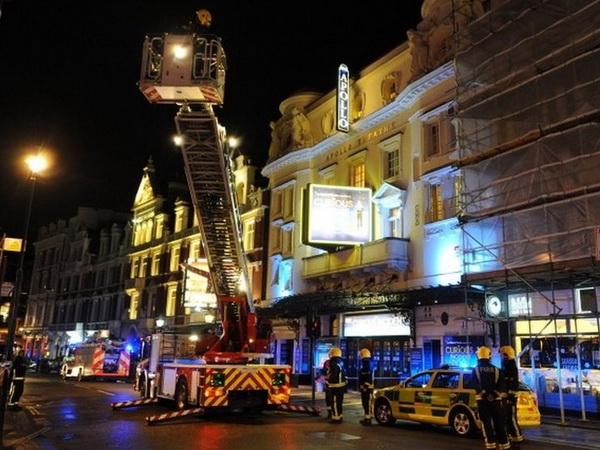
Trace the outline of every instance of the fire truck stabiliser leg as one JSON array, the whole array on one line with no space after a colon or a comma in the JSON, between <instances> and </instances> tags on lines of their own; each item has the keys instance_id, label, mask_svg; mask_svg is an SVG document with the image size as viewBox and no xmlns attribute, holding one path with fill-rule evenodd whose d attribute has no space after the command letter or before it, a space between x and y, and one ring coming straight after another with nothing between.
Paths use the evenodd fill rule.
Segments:
<instances>
[{"instance_id":1,"label":"fire truck stabiliser leg","mask_svg":"<svg viewBox=\"0 0 600 450\"><path fill-rule=\"evenodd\" d=\"M160 414L146 417L147 424L151 425L157 422L169 420L181 417L185 417L191 415L202 413L205 411L204 407L196 407L198 408L193 408L174 412L170 413Z\"/></svg>"},{"instance_id":2,"label":"fire truck stabiliser leg","mask_svg":"<svg viewBox=\"0 0 600 450\"><path fill-rule=\"evenodd\" d=\"M310 414L315 415L320 415L320 408L308 406L298 405L281 404L283 405L278 405L273 409L278 412L293 412Z\"/></svg>"},{"instance_id":3,"label":"fire truck stabiliser leg","mask_svg":"<svg viewBox=\"0 0 600 450\"><path fill-rule=\"evenodd\" d=\"M151 398L147 399L141 399L133 401L121 402L117 402L111 403L111 409L115 409L134 406L157 403L159 399L155 398Z\"/></svg>"}]
</instances>

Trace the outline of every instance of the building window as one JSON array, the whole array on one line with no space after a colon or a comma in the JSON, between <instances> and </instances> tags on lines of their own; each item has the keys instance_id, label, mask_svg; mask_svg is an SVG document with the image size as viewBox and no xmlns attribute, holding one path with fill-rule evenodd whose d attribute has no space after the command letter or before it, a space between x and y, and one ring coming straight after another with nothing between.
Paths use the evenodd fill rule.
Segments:
<instances>
[{"instance_id":1,"label":"building window","mask_svg":"<svg viewBox=\"0 0 600 450\"><path fill-rule=\"evenodd\" d=\"M387 225L387 232L385 237L395 237L399 238L403 237L402 218L402 209L399 207L395 207L388 210Z\"/></svg>"},{"instance_id":2,"label":"building window","mask_svg":"<svg viewBox=\"0 0 600 450\"><path fill-rule=\"evenodd\" d=\"M172 287L169 287L168 294L167 293L166 315L169 316L174 316L176 313L177 290L177 289L176 285Z\"/></svg>"},{"instance_id":3,"label":"building window","mask_svg":"<svg viewBox=\"0 0 600 450\"><path fill-rule=\"evenodd\" d=\"M426 160L430 158L451 152L456 148L456 135L454 127L451 122L452 118L447 105L442 108L437 110L433 113L431 113L423 120L423 152Z\"/></svg>"},{"instance_id":4,"label":"building window","mask_svg":"<svg viewBox=\"0 0 600 450\"><path fill-rule=\"evenodd\" d=\"M180 258L180 247L174 247L171 249L170 270L171 271L175 272L179 270Z\"/></svg>"},{"instance_id":5,"label":"building window","mask_svg":"<svg viewBox=\"0 0 600 450\"><path fill-rule=\"evenodd\" d=\"M355 187L366 187L366 169L364 161L359 163L355 163L351 165L350 170L350 186Z\"/></svg>"},{"instance_id":6,"label":"building window","mask_svg":"<svg viewBox=\"0 0 600 450\"><path fill-rule=\"evenodd\" d=\"M293 219L294 215L294 186L293 184L286 187L283 191L283 216L284 222Z\"/></svg>"},{"instance_id":7,"label":"building window","mask_svg":"<svg viewBox=\"0 0 600 450\"><path fill-rule=\"evenodd\" d=\"M596 292L594 287L589 287L585 288L577 288L575 297L576 303L576 312L579 314L590 313L594 313L598 311L597 303Z\"/></svg>"},{"instance_id":8,"label":"building window","mask_svg":"<svg viewBox=\"0 0 600 450\"><path fill-rule=\"evenodd\" d=\"M283 213L283 195L282 190L274 190L272 195L271 208L272 210L271 215L272 219L281 218Z\"/></svg>"},{"instance_id":9,"label":"building window","mask_svg":"<svg viewBox=\"0 0 600 450\"><path fill-rule=\"evenodd\" d=\"M270 249L269 249L271 254L276 253L281 253L281 247L282 231L279 226L272 226L269 231Z\"/></svg>"},{"instance_id":10,"label":"building window","mask_svg":"<svg viewBox=\"0 0 600 450\"><path fill-rule=\"evenodd\" d=\"M282 240L281 238L282 243L281 248L283 257L289 257L293 256L293 227L286 227L286 229L282 230Z\"/></svg>"},{"instance_id":11,"label":"building window","mask_svg":"<svg viewBox=\"0 0 600 450\"><path fill-rule=\"evenodd\" d=\"M250 220L245 223L243 228L244 240L244 250L247 251L253 250L255 247L254 239L255 229L255 224L254 220Z\"/></svg>"},{"instance_id":12,"label":"building window","mask_svg":"<svg viewBox=\"0 0 600 450\"><path fill-rule=\"evenodd\" d=\"M432 179L428 184L426 204L427 210L426 220L428 223L446 219L457 216L460 209L459 199L461 178L455 174L447 174L435 180Z\"/></svg>"},{"instance_id":13,"label":"building window","mask_svg":"<svg viewBox=\"0 0 600 450\"><path fill-rule=\"evenodd\" d=\"M190 244L190 262L194 262L200 259L200 243L199 241L195 241Z\"/></svg>"},{"instance_id":14,"label":"building window","mask_svg":"<svg viewBox=\"0 0 600 450\"><path fill-rule=\"evenodd\" d=\"M140 259L136 258L132 260L131 271L131 278L135 278L138 277L139 267L139 260Z\"/></svg>"},{"instance_id":15,"label":"building window","mask_svg":"<svg viewBox=\"0 0 600 450\"><path fill-rule=\"evenodd\" d=\"M442 199L441 188L441 184L430 184L428 191L428 222L433 222L438 221L443 219Z\"/></svg>"},{"instance_id":16,"label":"building window","mask_svg":"<svg viewBox=\"0 0 600 450\"><path fill-rule=\"evenodd\" d=\"M152 265L152 269L151 276L155 276L160 274L160 254L156 254L153 256Z\"/></svg>"},{"instance_id":17,"label":"building window","mask_svg":"<svg viewBox=\"0 0 600 450\"><path fill-rule=\"evenodd\" d=\"M137 294L132 294L131 299L129 313L129 320L133 320L137 319L137 313L139 301L139 295Z\"/></svg>"},{"instance_id":18,"label":"building window","mask_svg":"<svg viewBox=\"0 0 600 450\"><path fill-rule=\"evenodd\" d=\"M394 178L400 176L402 168L401 165L401 152L402 134L401 132L382 141L378 145L381 151L383 166L383 178L385 179Z\"/></svg>"}]
</instances>

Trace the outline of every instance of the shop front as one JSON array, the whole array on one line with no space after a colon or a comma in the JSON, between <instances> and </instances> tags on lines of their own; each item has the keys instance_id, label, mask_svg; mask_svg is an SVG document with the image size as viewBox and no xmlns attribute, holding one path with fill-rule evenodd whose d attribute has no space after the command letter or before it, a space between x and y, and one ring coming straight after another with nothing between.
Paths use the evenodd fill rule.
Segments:
<instances>
[{"instance_id":1,"label":"shop front","mask_svg":"<svg viewBox=\"0 0 600 450\"><path fill-rule=\"evenodd\" d=\"M540 407L552 408L569 410L596 413L600 412L600 354L598 317L576 318L560 318L515 321L515 348L520 355L519 364L522 381L537 391Z\"/></svg>"}]
</instances>

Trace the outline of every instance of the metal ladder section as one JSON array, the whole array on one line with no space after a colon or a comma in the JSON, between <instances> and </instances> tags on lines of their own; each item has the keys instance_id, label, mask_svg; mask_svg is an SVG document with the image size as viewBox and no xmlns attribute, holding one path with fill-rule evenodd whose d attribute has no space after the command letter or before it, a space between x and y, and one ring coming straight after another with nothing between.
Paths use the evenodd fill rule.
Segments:
<instances>
[{"instance_id":1,"label":"metal ladder section","mask_svg":"<svg viewBox=\"0 0 600 450\"><path fill-rule=\"evenodd\" d=\"M189 188L197 217L214 289L217 295L233 296L240 295L240 281L248 282L241 239L241 225L235 197L235 187L230 159L223 148L224 136L224 128L219 125L211 105L203 104L200 111L192 111L186 104L181 108L175 119L177 130L183 141L181 146ZM252 302L249 298L248 304L252 307Z\"/></svg>"}]
</instances>

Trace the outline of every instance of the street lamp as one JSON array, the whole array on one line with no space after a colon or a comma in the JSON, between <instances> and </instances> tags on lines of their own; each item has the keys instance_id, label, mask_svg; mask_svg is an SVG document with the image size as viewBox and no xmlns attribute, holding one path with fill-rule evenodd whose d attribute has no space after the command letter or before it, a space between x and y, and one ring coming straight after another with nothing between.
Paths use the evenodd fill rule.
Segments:
<instances>
[{"instance_id":1,"label":"street lamp","mask_svg":"<svg viewBox=\"0 0 600 450\"><path fill-rule=\"evenodd\" d=\"M34 154L25 160L29 168L29 180L31 183L31 187L25 216L21 247L19 257L19 261L16 275L15 286L12 297L9 314L9 324L5 351L6 359L10 361L13 356L13 351L15 336L17 314L21 295L23 280L23 272L27 242L36 181L38 173L47 167L47 160L39 153Z\"/></svg>"},{"instance_id":2,"label":"street lamp","mask_svg":"<svg viewBox=\"0 0 600 450\"><path fill-rule=\"evenodd\" d=\"M39 153L27 158L26 162L29 168L29 180L31 183L31 188L27 205L18 266L16 276L15 285L11 301L9 314L8 331L4 355L7 361L11 361L13 356L13 351L18 310L21 295L23 280L23 272L29 225L33 203L35 184L38 172L44 170L47 166L47 160ZM8 398L10 382L5 382L11 377L3 377L4 381L1 387L0 410L0 446L3 442L3 436L6 405Z\"/></svg>"}]
</instances>

